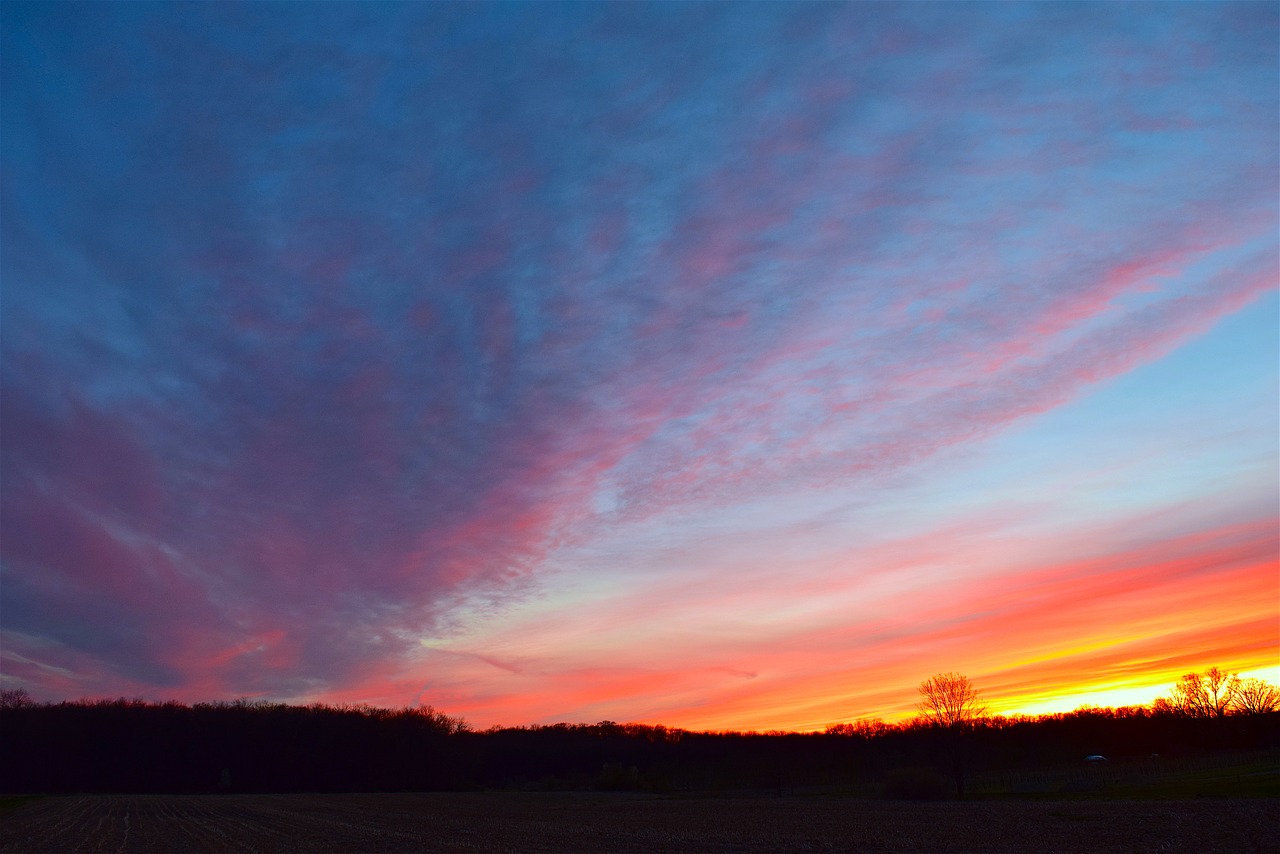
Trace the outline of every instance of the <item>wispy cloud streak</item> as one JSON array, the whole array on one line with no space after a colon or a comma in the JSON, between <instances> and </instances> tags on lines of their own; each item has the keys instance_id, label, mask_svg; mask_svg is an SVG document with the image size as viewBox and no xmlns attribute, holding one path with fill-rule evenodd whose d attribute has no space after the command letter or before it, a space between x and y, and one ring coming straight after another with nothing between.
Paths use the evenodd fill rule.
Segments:
<instances>
[{"instance_id":1,"label":"wispy cloud streak","mask_svg":"<svg viewBox=\"0 0 1280 854\"><path fill-rule=\"evenodd\" d=\"M892 706L900 686L966 655L992 677L1026 665L981 654L943 624L1011 638L1036 616L961 598L936 614L923 593L988 568L977 558L958 568L914 544L884 577L878 544L841 540L887 506L918 497L933 510L903 512L893 531L912 545L939 529L1010 531L1009 523L967 511L979 488L927 499L963 460L996 471L992 442L1163 361L1232 318L1270 310L1277 279L1276 10L1252 3L1153 10L1122 6L757 6L323 7L302 14L283 7L5 7L1 472L4 674L47 696L122 692L195 698L217 694L427 701L470 715L661 716L687 723L806 722L842 703L833 651L880 631L871 616L804 631L831 586L891 576L904 615L891 644L934 651L868 671L866 703ZM1062 584L1060 599L1104 597L1172 564L1150 556ZM1171 544L1207 525L1276 524L1266 484L1231 504L1233 519L1198 518L1160 535ZM1190 389L1193 407L1254 407L1269 377ZM1054 534L1047 559L999 566L1046 597L1049 567L1075 566L1067 535ZM1235 432L1246 465L1275 467L1274 413ZM1113 530L1162 511L1133 481L1108 513ZM736 578L782 597L756 639L740 633L755 605ZM1204 560L1207 583L1270 589L1252 569L1227 578L1228 550ZM1102 530L1065 492L1049 501L1061 531ZM1169 507L1223 493L1210 472L1196 470L1167 499ZM585 590L626 591L633 610L592 593L607 615L571 614ZM1082 612L1053 636L1064 650L1093 630ZM785 639L796 656L769 664L760 639ZM700 657L686 650L723 622L732 627ZM502 626L531 609L543 616L515 639ZM1213 358L1229 361L1247 343L1214 339ZM815 556L843 551L853 580ZM1252 327L1248 353L1275 346ZM1224 646L1249 656L1246 632ZM1136 392L1135 412L1160 409Z\"/></svg>"}]
</instances>

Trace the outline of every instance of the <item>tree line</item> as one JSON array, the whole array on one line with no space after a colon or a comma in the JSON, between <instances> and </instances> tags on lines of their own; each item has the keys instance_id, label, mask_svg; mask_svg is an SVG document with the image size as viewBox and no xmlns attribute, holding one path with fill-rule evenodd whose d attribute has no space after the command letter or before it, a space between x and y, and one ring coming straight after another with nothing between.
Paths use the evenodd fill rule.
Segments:
<instances>
[{"instance_id":1,"label":"tree line","mask_svg":"<svg viewBox=\"0 0 1280 854\"><path fill-rule=\"evenodd\" d=\"M1185 674L1174 686L1169 696L1155 700L1155 707L1159 710L1196 717L1223 717L1234 714L1239 715L1266 714L1280 709L1280 689L1258 678L1241 679L1237 674L1230 674L1215 666L1202 673L1193 672Z\"/></svg>"},{"instance_id":2,"label":"tree line","mask_svg":"<svg viewBox=\"0 0 1280 854\"><path fill-rule=\"evenodd\" d=\"M1280 689L1259 678L1242 679L1215 666L1202 673L1192 672L1183 675L1172 688L1168 696L1157 698L1151 706L1152 713L1207 718L1221 718L1230 715L1263 715L1280 710ZM969 725L987 716L990 710L980 691L965 675L949 672L936 675L921 683L918 690L920 697L917 707L922 721L936 726L955 727Z\"/></svg>"},{"instance_id":3,"label":"tree line","mask_svg":"<svg viewBox=\"0 0 1280 854\"><path fill-rule=\"evenodd\" d=\"M977 771L1032 768L1081 761L1086 755L1103 754L1112 758L1189 755L1208 751L1280 748L1280 718L1275 695L1254 697L1247 682L1216 678L1210 671L1197 681L1184 677L1165 700L1148 707L1084 708L1068 713L1032 716L991 714L978 689L960 674L938 674L920 685L920 715L901 724L867 719L828 726L824 732L698 732L655 725L603 722L491 728L481 731L430 707L387 709L364 706L293 705L247 701L187 705L124 699L35 704L21 690L0 693L0 792L136 792L419 791L499 788L682 791L764 790L782 792L809 785L861 790L871 783L906 781L925 768L952 781L952 795L964 797L967 778Z\"/></svg>"},{"instance_id":4,"label":"tree line","mask_svg":"<svg viewBox=\"0 0 1280 854\"><path fill-rule=\"evenodd\" d=\"M1001 727L1008 719L988 720L989 708L980 691L965 675L949 672L932 676L919 685L918 723L941 730L946 734L934 763L945 765L951 775L957 797L964 798L966 777L979 757L975 740L970 733L979 728ZM1151 716L1193 719L1222 719L1228 716L1274 716L1280 705L1280 690L1258 678L1244 679L1213 666L1204 673L1192 672L1183 675L1173 687L1168 697L1158 698L1152 705ZM1121 715L1142 717L1145 709L1121 710ZM1093 753L1090 758L1095 761L1109 761L1100 753ZM1035 721L1045 723L1053 716L1042 716ZM1084 706L1079 712L1087 713L1092 710Z\"/></svg>"}]
</instances>

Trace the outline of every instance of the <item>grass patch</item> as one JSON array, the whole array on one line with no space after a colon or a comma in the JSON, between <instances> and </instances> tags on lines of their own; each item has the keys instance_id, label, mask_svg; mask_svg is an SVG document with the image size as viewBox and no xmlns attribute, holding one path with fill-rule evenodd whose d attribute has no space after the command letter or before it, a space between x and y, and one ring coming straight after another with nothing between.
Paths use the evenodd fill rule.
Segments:
<instances>
[{"instance_id":1,"label":"grass patch","mask_svg":"<svg viewBox=\"0 0 1280 854\"><path fill-rule=\"evenodd\" d=\"M1271 768L1261 771L1242 769L1238 772L1214 770L1189 773L1143 783L1113 786L1106 789L1105 796L1120 798L1182 799L1207 797L1214 798L1280 798L1280 769Z\"/></svg>"},{"instance_id":2,"label":"grass patch","mask_svg":"<svg viewBox=\"0 0 1280 854\"><path fill-rule=\"evenodd\" d=\"M12 811L26 804L40 799L44 797L43 795L0 795L0 814L4 814Z\"/></svg>"},{"instance_id":3,"label":"grass patch","mask_svg":"<svg viewBox=\"0 0 1280 854\"><path fill-rule=\"evenodd\" d=\"M1087 768L1063 766L1038 770L989 775L974 787L977 800L1157 800L1211 798L1280 798L1280 757L1273 751L1260 754L1127 762L1121 761L1108 766Z\"/></svg>"}]
</instances>

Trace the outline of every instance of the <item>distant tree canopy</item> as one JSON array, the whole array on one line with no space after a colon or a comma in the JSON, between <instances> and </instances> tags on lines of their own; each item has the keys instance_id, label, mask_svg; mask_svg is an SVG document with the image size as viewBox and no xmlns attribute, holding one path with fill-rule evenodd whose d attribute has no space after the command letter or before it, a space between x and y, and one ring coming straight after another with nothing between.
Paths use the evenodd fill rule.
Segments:
<instances>
[{"instance_id":1,"label":"distant tree canopy","mask_svg":"<svg viewBox=\"0 0 1280 854\"><path fill-rule=\"evenodd\" d=\"M0 792L151 792L414 791L464 789L630 789L660 792L836 786L889 791L894 780L907 787L955 774L954 796L964 797L966 779L976 772L1078 762L1091 753L1113 758L1188 755L1206 751L1280 748L1280 713L1275 708L1275 687L1242 679L1226 718L1177 714L1166 699L1158 707L1092 708L1046 715L987 715L978 692L966 678L944 673L925 683L940 712L898 724L873 719L833 725L819 733L697 732L638 723L554 724L472 731L464 722L427 707L391 710L360 706L296 706L252 701L187 705L130 700L41 703L18 691L0 696ZM1253 697L1257 713L1243 714L1242 697ZM940 720L965 721L965 726L936 726Z\"/></svg>"},{"instance_id":2,"label":"distant tree canopy","mask_svg":"<svg viewBox=\"0 0 1280 854\"><path fill-rule=\"evenodd\" d=\"M14 689L0 689L0 709L20 708L35 704L29 693L24 688L16 688Z\"/></svg>"},{"instance_id":3,"label":"distant tree canopy","mask_svg":"<svg viewBox=\"0 0 1280 854\"><path fill-rule=\"evenodd\" d=\"M982 699L981 691L974 686L967 676L950 672L931 676L919 686L920 700L917 707L926 722L950 728L965 726L987 715L988 707Z\"/></svg>"}]
</instances>

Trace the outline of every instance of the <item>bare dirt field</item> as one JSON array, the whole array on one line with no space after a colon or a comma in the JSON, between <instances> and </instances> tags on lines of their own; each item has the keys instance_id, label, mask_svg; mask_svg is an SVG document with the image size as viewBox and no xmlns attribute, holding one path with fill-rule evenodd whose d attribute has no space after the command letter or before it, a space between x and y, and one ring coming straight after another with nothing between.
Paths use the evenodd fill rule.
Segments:
<instances>
[{"instance_id":1,"label":"bare dirt field","mask_svg":"<svg viewBox=\"0 0 1280 854\"><path fill-rule=\"evenodd\" d=\"M167 796L60 796L30 800L0 814L0 851L63 854L78 852L567 852L1230 852L1280 852L1280 803L1267 799L1168 801L1009 801L912 803L819 797L695 799L629 795L542 793Z\"/></svg>"}]
</instances>

